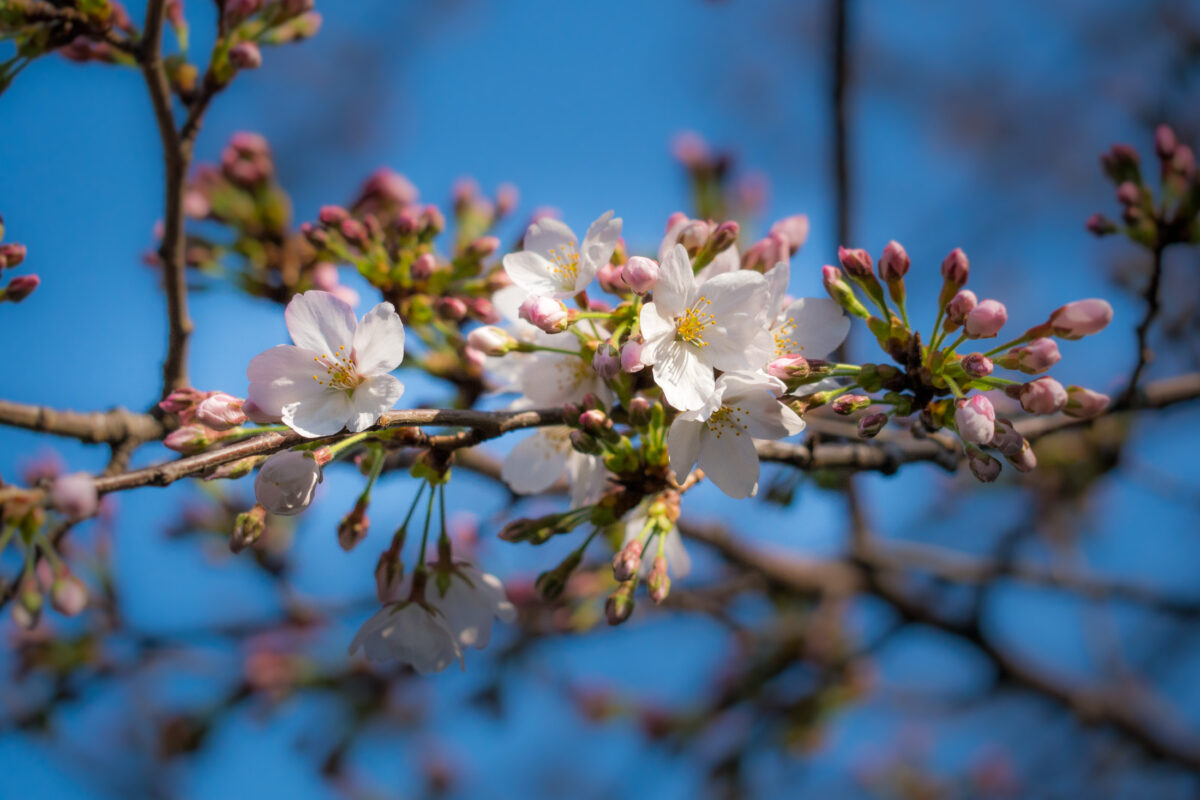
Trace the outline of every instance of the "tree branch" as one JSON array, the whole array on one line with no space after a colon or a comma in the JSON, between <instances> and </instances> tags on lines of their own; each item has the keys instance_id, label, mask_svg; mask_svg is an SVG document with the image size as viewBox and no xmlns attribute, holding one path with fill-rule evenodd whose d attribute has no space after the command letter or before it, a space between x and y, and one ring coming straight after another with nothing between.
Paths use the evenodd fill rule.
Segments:
<instances>
[{"instance_id":1,"label":"tree branch","mask_svg":"<svg viewBox=\"0 0 1200 800\"><path fill-rule=\"evenodd\" d=\"M148 414L131 412L123 408L115 408L105 412L82 412L54 410L46 407L20 404L0 399L0 424L46 433L78 439L85 442L116 444L131 439L144 441L159 439L164 435L164 428L161 422Z\"/></svg>"},{"instance_id":2,"label":"tree branch","mask_svg":"<svg viewBox=\"0 0 1200 800\"><path fill-rule=\"evenodd\" d=\"M1126 388L1118 400L1119 405L1131 405L1136 400L1138 381L1151 356L1148 342L1150 329L1160 309L1160 291L1163 268L1164 245L1159 241L1152 250L1153 258L1150 278L1143 294L1147 304L1146 311L1136 330L1137 357Z\"/></svg>"}]
</instances>

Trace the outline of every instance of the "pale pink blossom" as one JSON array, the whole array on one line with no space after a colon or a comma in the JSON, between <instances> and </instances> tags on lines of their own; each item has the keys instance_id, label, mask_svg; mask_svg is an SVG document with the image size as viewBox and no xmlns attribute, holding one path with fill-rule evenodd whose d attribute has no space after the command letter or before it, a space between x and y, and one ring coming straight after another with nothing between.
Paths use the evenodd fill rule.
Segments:
<instances>
[{"instance_id":1,"label":"pale pink blossom","mask_svg":"<svg viewBox=\"0 0 1200 800\"><path fill-rule=\"evenodd\" d=\"M994 407L988 398L978 393L967 399L960 399L956 402L955 425L960 437L967 443L981 445L989 443L995 435L995 423L996 417Z\"/></svg>"}]
</instances>

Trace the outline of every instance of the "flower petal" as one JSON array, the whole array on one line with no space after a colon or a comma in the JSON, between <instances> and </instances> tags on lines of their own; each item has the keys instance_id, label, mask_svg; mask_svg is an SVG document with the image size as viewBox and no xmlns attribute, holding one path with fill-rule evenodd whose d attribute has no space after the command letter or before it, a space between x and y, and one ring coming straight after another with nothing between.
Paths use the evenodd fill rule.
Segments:
<instances>
[{"instance_id":1,"label":"flower petal","mask_svg":"<svg viewBox=\"0 0 1200 800\"><path fill-rule=\"evenodd\" d=\"M399 366L404 356L405 334L403 323L392 304L385 302L377 305L364 315L353 335L354 354L358 372L365 377L390 372Z\"/></svg>"},{"instance_id":2,"label":"flower petal","mask_svg":"<svg viewBox=\"0 0 1200 800\"><path fill-rule=\"evenodd\" d=\"M800 354L807 358L823 358L834 351L845 339L850 329L850 319L836 302L828 298L800 298L788 306L784 313L786 332L776 336L777 346L794 348L783 352Z\"/></svg>"},{"instance_id":3,"label":"flower petal","mask_svg":"<svg viewBox=\"0 0 1200 800\"><path fill-rule=\"evenodd\" d=\"M755 495L758 488L759 465L757 452L752 439L748 433L737 434L727 430L721 438L713 435L703 437L700 444L699 462L707 477L729 497L739 499Z\"/></svg>"},{"instance_id":4,"label":"flower petal","mask_svg":"<svg viewBox=\"0 0 1200 800\"><path fill-rule=\"evenodd\" d=\"M351 306L333 294L325 291L311 290L294 296L285 310L285 321L294 343L319 355L336 356L339 348L344 348L347 354L352 349L357 320Z\"/></svg>"},{"instance_id":5,"label":"flower petal","mask_svg":"<svg viewBox=\"0 0 1200 800\"><path fill-rule=\"evenodd\" d=\"M639 317L641 332L645 340L641 356L642 364L651 365L665 356L665 349L674 341L675 329L674 322L659 315L659 308L655 302L644 304Z\"/></svg>"},{"instance_id":6,"label":"flower petal","mask_svg":"<svg viewBox=\"0 0 1200 800\"><path fill-rule=\"evenodd\" d=\"M353 432L363 431L375 424L381 415L391 409L404 393L404 385L400 380L389 374L380 374L369 379L354 390L351 415L347 423L348 429Z\"/></svg>"},{"instance_id":7,"label":"flower petal","mask_svg":"<svg viewBox=\"0 0 1200 800\"><path fill-rule=\"evenodd\" d=\"M551 249L560 252L566 247L577 248L578 240L571 228L560 220L550 217L545 217L529 225L523 240L523 246L524 250L533 252L545 258L549 258Z\"/></svg>"},{"instance_id":8,"label":"flower petal","mask_svg":"<svg viewBox=\"0 0 1200 800\"><path fill-rule=\"evenodd\" d=\"M324 390L320 393L284 406L281 415L283 422L301 435L312 438L330 435L341 431L354 413L352 401L343 390Z\"/></svg>"},{"instance_id":9,"label":"flower petal","mask_svg":"<svg viewBox=\"0 0 1200 800\"><path fill-rule=\"evenodd\" d=\"M546 258L530 250L525 250L505 255L502 261L504 269L515 284L527 293L555 297L568 296L574 293L571 286L565 290L562 283L552 271L553 265Z\"/></svg>"},{"instance_id":10,"label":"flower petal","mask_svg":"<svg viewBox=\"0 0 1200 800\"><path fill-rule=\"evenodd\" d=\"M680 482L685 480L699 458L701 446L701 435L706 423L702 421L685 420L677 417L672 423L668 432L667 444L670 466L676 476L676 480Z\"/></svg>"},{"instance_id":11,"label":"flower petal","mask_svg":"<svg viewBox=\"0 0 1200 800\"><path fill-rule=\"evenodd\" d=\"M763 274L767 283L768 301L766 316L766 323L772 326L779 316L787 293L787 289L790 277L790 265L786 262L780 262Z\"/></svg>"},{"instance_id":12,"label":"flower petal","mask_svg":"<svg viewBox=\"0 0 1200 800\"><path fill-rule=\"evenodd\" d=\"M568 428L557 427L541 430L518 442L509 453L502 464L501 477L511 490L519 494L534 494L546 490L561 477L567 464L568 455L571 451L567 442Z\"/></svg>"},{"instance_id":13,"label":"flower petal","mask_svg":"<svg viewBox=\"0 0 1200 800\"><path fill-rule=\"evenodd\" d=\"M677 409L685 411L701 407L712 393L715 383L712 368L701 361L690 348L679 342L672 342L665 350L663 357L656 361L653 367L653 376L656 383L662 390L667 401Z\"/></svg>"},{"instance_id":14,"label":"flower petal","mask_svg":"<svg viewBox=\"0 0 1200 800\"><path fill-rule=\"evenodd\" d=\"M690 305L696 292L696 283L686 249L681 245L677 244L660 263L659 279L654 289L653 298L661 316L668 319L673 319L683 313Z\"/></svg>"},{"instance_id":15,"label":"flower petal","mask_svg":"<svg viewBox=\"0 0 1200 800\"><path fill-rule=\"evenodd\" d=\"M732 246L717 254L710 263L699 271L695 276L696 284L700 285L717 275L736 271L741 268L741 259L736 246Z\"/></svg>"},{"instance_id":16,"label":"flower petal","mask_svg":"<svg viewBox=\"0 0 1200 800\"><path fill-rule=\"evenodd\" d=\"M270 416L280 417L284 406L323 393L326 389L313 379L315 352L292 345L278 345L252 358L245 372L249 380L248 399Z\"/></svg>"},{"instance_id":17,"label":"flower petal","mask_svg":"<svg viewBox=\"0 0 1200 800\"><path fill-rule=\"evenodd\" d=\"M623 223L621 218L613 218L613 211L609 210L593 222L586 233L580 251L580 261L575 284L576 292L584 289L591 281L600 267L609 261L620 237Z\"/></svg>"}]
</instances>

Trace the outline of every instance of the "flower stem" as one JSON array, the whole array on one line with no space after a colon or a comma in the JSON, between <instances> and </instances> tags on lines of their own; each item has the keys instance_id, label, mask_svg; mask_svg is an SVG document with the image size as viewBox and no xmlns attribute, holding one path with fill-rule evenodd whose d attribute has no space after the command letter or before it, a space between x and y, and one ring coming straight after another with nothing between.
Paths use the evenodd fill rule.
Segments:
<instances>
[{"instance_id":1,"label":"flower stem","mask_svg":"<svg viewBox=\"0 0 1200 800\"><path fill-rule=\"evenodd\" d=\"M996 347L984 353L985 356L990 357L1001 352L1017 345L1025 343L1028 339L1027 335L1025 334L1017 338Z\"/></svg>"},{"instance_id":2,"label":"flower stem","mask_svg":"<svg viewBox=\"0 0 1200 800\"><path fill-rule=\"evenodd\" d=\"M393 549L399 551L403 546L409 524L423 494L428 484L422 483L417 492L402 525L397 530L393 537Z\"/></svg>"},{"instance_id":3,"label":"flower stem","mask_svg":"<svg viewBox=\"0 0 1200 800\"><path fill-rule=\"evenodd\" d=\"M942 376L956 398L960 399L964 397L964 394L954 379L948 375L944 374Z\"/></svg>"},{"instance_id":4,"label":"flower stem","mask_svg":"<svg viewBox=\"0 0 1200 800\"><path fill-rule=\"evenodd\" d=\"M952 354L961 343L967 339L967 335L964 331L952 344L945 348L944 355L947 357Z\"/></svg>"},{"instance_id":5,"label":"flower stem","mask_svg":"<svg viewBox=\"0 0 1200 800\"><path fill-rule=\"evenodd\" d=\"M428 538L433 510L434 500L436 492L435 488L431 488L427 510L427 514L423 531L421 543L418 556L418 563L414 570L416 574L418 572L423 574L427 572L425 553L426 554Z\"/></svg>"}]
</instances>

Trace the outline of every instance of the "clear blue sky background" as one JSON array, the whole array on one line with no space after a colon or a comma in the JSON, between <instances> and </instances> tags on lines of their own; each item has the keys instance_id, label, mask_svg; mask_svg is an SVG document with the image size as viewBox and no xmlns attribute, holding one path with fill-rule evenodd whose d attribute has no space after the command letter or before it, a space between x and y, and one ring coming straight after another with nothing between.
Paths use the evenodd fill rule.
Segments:
<instances>
[{"instance_id":1,"label":"clear blue sky background","mask_svg":"<svg viewBox=\"0 0 1200 800\"><path fill-rule=\"evenodd\" d=\"M738 2L325 2L325 28L313 42L266 52L263 70L243 76L214 106L197 145L199 161L212 161L234 130L260 131L271 141L298 220L311 219L323 203L347 201L368 171L383 163L408 174L428 201L445 202L454 179L470 174L488 189L505 180L521 187L523 211L551 204L578 230L608 207L618 211L633 249L653 250L669 213L687 207L686 186L667 149L675 132L696 130L772 180L767 219L804 211L813 222L811 241L793 260L792 293L820 294L819 267L835 257L825 4L755 1ZM957 245L971 254L975 291L1007 301L1014 329L1034 323L1066 300L1101 295L1112 298L1117 318L1105 335L1065 346L1059 379L1110 390L1133 361L1131 329L1141 309L1107 282L1110 257L1131 250L1084 234L1083 219L1113 205L1095 159L1113 140L1148 145L1147 129L1129 108L1157 96L1137 94L1163 66L1154 46L1120 43L1102 60L1104 20L1136 19L1140 0L1102 3L899 3L855 2L856 78L852 101L855 244L877 252L894 237L913 255L914 322L931 317L939 259ZM0 376L0 396L17 401L78 408L145 407L157 391L166 323L156 274L141 263L162 204L159 146L143 85L136 72L47 59L31 67L0 100L0 208L11 240L25 242L43 285L27 303L0 308L0 331L13 358ZM576 781L595 795L624 787L663 798L692 796L705 780L686 756L672 757L648 745L626 723L590 728L563 706L553 683L594 680L664 702L686 703L722 663L726 638L696 619L644 615L621 629L540 648L500 722L462 708L476 675L445 674L421 683L433 721L430 738L381 733L351 756L381 790L410 788L415 764L434 748L464 768L466 796L554 794L547 776ZM164 527L195 488L123 493L115 544L125 612L133 628L164 634L273 614L270 589L247 565L162 536ZM13 733L0 736L0 765L6 786L57 797L136 796L151 773L150 742L102 743L142 693L158 692L182 708L211 694L237 666L233 654L214 645L202 659L163 665L153 686L88 696L66 719L68 747ZM335 707L301 701L264 718L240 712L216 733L204 755L173 773L184 797L331 796L310 763L326 726L337 727ZM1193 509L1117 475L1100 506L1084 510L1082 562L1187 594L1200 556ZM404 477L391 478L377 495L372 538L349 556L338 550L331 528L347 507L356 482L344 472L328 478L319 503L302 519L294 552L298 586L318 602L370 597L373 560L412 492ZM1000 485L972 497L979 510L948 524L930 511L957 479L919 466L865 481L880 532L979 551L1022 513L1016 490ZM195 385L243 393L248 359L286 337L280 308L221 287L193 295ZM868 754L891 752L914 731L897 708L878 701L841 716L810 763L764 756L753 778L765 787L803 784L816 793L852 790L848 772ZM840 549L844 527L838 499L806 485L791 510L729 500L707 488L688 496L687 511L733 522L772 544L819 555ZM1091 675L1078 606L1013 587L990 621L1023 651L1068 674ZM880 655L882 686L969 690L986 678L973 655L942 646L932 635L907 637ZM1030 710L1030 704L993 702L976 714L927 720L937 770L959 771L989 743L1004 744L991 725ZM1154 422L1137 445L1138 456L1183 477L1189 444ZM527 574L553 562L553 555L487 544L481 558L502 575ZM48 442L29 434L0 429L0 474L8 479ZM484 516L500 507L501 495L461 475L448 496ZM67 442L52 443L72 469L100 470L106 453ZM338 660L362 614L351 614L321 644L329 659ZM208 3L189 3L198 43L208 42ZM97 782L82 756L111 759L111 783ZM1197 710L1188 682L1167 677L1173 700ZM437 401L433 386L414 383L403 402ZM858 616L863 632L879 625L879 615L866 606ZM1194 791L1167 774L1157 790ZM1039 712L1007 730L1016 741ZM166 455L146 447L140 463Z\"/></svg>"}]
</instances>

